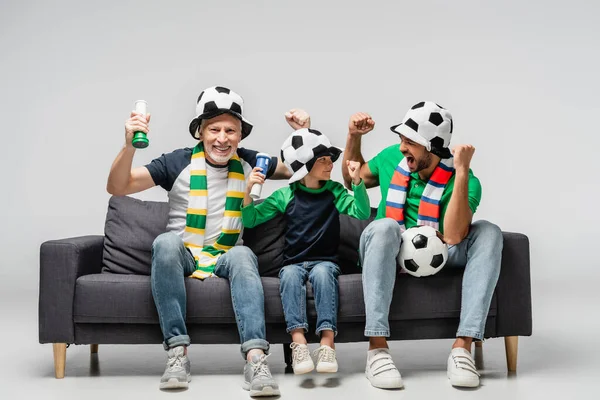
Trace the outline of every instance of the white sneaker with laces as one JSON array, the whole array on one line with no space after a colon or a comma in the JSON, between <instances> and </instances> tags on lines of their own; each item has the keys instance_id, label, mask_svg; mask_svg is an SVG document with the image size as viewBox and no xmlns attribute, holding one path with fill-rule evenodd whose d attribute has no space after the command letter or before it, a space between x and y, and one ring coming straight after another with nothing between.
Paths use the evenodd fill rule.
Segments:
<instances>
[{"instance_id":1,"label":"white sneaker with laces","mask_svg":"<svg viewBox=\"0 0 600 400\"><path fill-rule=\"evenodd\" d=\"M463 348L453 348L448 359L447 375L452 386L461 387L479 387L480 375L476 368L475 363L470 352Z\"/></svg>"},{"instance_id":2,"label":"white sneaker with laces","mask_svg":"<svg viewBox=\"0 0 600 400\"><path fill-rule=\"evenodd\" d=\"M336 358L336 353L334 349L327 345L323 345L314 351L313 355L317 360L316 370L320 373L334 373L338 371L338 364Z\"/></svg>"},{"instance_id":3,"label":"white sneaker with laces","mask_svg":"<svg viewBox=\"0 0 600 400\"><path fill-rule=\"evenodd\" d=\"M369 351L368 354L365 374L373 387L385 389L398 389L403 388L403 382L400 373L396 367L389 352L389 349L383 348Z\"/></svg>"},{"instance_id":4,"label":"white sneaker with laces","mask_svg":"<svg viewBox=\"0 0 600 400\"><path fill-rule=\"evenodd\" d=\"M314 363L312 359L307 345L293 342L290 346L292 350L292 366L295 374L305 374L312 371L314 368Z\"/></svg>"}]
</instances>

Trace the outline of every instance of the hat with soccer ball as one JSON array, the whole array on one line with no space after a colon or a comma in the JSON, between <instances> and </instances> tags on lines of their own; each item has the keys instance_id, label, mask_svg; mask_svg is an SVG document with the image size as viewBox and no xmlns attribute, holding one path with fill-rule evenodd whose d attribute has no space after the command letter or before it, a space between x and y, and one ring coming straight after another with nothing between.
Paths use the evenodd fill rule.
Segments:
<instances>
[{"instance_id":1,"label":"hat with soccer ball","mask_svg":"<svg viewBox=\"0 0 600 400\"><path fill-rule=\"evenodd\" d=\"M333 163L337 160L342 151L341 149L331 145L329 139L318 130L304 128L295 131L286 139L281 148L281 159L292 174L292 176L289 181L290 184L300 180L308 175L317 159L324 156L330 156Z\"/></svg>"},{"instance_id":2,"label":"hat with soccer ball","mask_svg":"<svg viewBox=\"0 0 600 400\"><path fill-rule=\"evenodd\" d=\"M428 101L424 101L416 104L407 112L401 124L392 126L390 129L397 134L402 135L424 146L427 150L443 159L450 158L452 155L449 149L453 127L452 116L450 112L441 106L434 102Z\"/></svg>"},{"instance_id":3,"label":"hat with soccer ball","mask_svg":"<svg viewBox=\"0 0 600 400\"><path fill-rule=\"evenodd\" d=\"M242 97L233 91L225 87L219 86L213 86L202 91L197 100L196 113L197 116L192 120L189 126L190 134L196 139L200 139L198 130L202 120L214 118L222 114L227 113L235 117L241 121L242 125L242 140L249 135L253 127L251 123L243 117L243 101Z\"/></svg>"}]
</instances>

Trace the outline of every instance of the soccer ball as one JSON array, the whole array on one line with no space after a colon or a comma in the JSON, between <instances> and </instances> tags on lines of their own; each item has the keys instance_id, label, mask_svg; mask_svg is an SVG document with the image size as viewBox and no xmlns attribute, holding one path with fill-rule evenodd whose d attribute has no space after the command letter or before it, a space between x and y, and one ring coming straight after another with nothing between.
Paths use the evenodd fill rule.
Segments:
<instances>
[{"instance_id":1,"label":"soccer ball","mask_svg":"<svg viewBox=\"0 0 600 400\"><path fill-rule=\"evenodd\" d=\"M433 275L440 271L447 262L448 256L447 245L438 237L435 229L429 226L418 226L406 230L402 235L402 242L399 254L397 259L404 271L413 276L420 277Z\"/></svg>"},{"instance_id":2,"label":"soccer ball","mask_svg":"<svg viewBox=\"0 0 600 400\"><path fill-rule=\"evenodd\" d=\"M197 115L205 114L220 109L230 110L241 115L242 114L243 102L242 98L236 93L225 87L216 86L205 89L199 96L197 101L196 112Z\"/></svg>"},{"instance_id":3,"label":"soccer ball","mask_svg":"<svg viewBox=\"0 0 600 400\"><path fill-rule=\"evenodd\" d=\"M196 107L196 116L191 122L189 128L190 134L196 139L200 139L200 135L198 131L202 120L206 119L210 119L226 112L236 117L242 121L242 139L249 135L252 130L252 125L243 115L243 100L240 95L225 87L219 86L215 86L206 89L199 95Z\"/></svg>"},{"instance_id":4,"label":"soccer ball","mask_svg":"<svg viewBox=\"0 0 600 400\"><path fill-rule=\"evenodd\" d=\"M331 156L332 161L335 162L341 153L341 150L331 145L329 139L319 131L312 129L303 128L292 133L285 141L282 146L280 155L281 159L292 174L292 177L289 183L299 180L308 174L316 158L325 155Z\"/></svg>"},{"instance_id":5,"label":"soccer ball","mask_svg":"<svg viewBox=\"0 0 600 400\"><path fill-rule=\"evenodd\" d=\"M431 151L443 158L449 158L451 154L448 149L450 143L453 130L453 122L451 113L446 109L436 103L429 101L424 101L414 105L406 114L401 124L390 127L392 131L407 137L426 147L428 151Z\"/></svg>"}]
</instances>

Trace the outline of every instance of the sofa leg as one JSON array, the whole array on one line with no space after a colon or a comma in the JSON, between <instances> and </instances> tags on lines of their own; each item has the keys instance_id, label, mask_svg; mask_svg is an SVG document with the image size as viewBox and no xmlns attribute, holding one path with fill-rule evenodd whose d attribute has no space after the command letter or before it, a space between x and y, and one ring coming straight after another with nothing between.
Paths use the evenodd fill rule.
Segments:
<instances>
[{"instance_id":1,"label":"sofa leg","mask_svg":"<svg viewBox=\"0 0 600 400\"><path fill-rule=\"evenodd\" d=\"M98 344L90 344L90 352L91 354L95 354L98 353Z\"/></svg>"},{"instance_id":2,"label":"sofa leg","mask_svg":"<svg viewBox=\"0 0 600 400\"><path fill-rule=\"evenodd\" d=\"M517 366L518 344L518 336L509 336L504 338L505 340L505 347L507 363L507 368L509 372L516 372Z\"/></svg>"},{"instance_id":3,"label":"sofa leg","mask_svg":"<svg viewBox=\"0 0 600 400\"><path fill-rule=\"evenodd\" d=\"M60 379L64 378L65 369L66 351L67 343L53 343L54 364L55 370L55 375L56 379Z\"/></svg>"},{"instance_id":4,"label":"sofa leg","mask_svg":"<svg viewBox=\"0 0 600 400\"><path fill-rule=\"evenodd\" d=\"M293 372L292 365L292 351L291 346L290 348L291 343L285 343L283 344L284 356L284 360L286 364L285 373L288 373Z\"/></svg>"}]
</instances>

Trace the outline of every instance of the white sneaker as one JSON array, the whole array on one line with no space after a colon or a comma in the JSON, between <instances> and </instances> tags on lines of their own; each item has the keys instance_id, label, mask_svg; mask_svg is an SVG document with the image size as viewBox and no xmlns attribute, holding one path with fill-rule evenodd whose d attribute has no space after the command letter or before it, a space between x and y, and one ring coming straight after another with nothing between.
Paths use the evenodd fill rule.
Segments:
<instances>
[{"instance_id":1,"label":"white sneaker","mask_svg":"<svg viewBox=\"0 0 600 400\"><path fill-rule=\"evenodd\" d=\"M316 370L320 373L334 373L338 371L338 364L336 358L336 353L334 349L326 345L323 345L316 349L313 354L317 360Z\"/></svg>"},{"instance_id":2,"label":"white sneaker","mask_svg":"<svg viewBox=\"0 0 600 400\"><path fill-rule=\"evenodd\" d=\"M480 375L477 370L473 359L470 352L463 348L453 348L448 359L447 375L452 386L463 387L475 387L479 386L479 379Z\"/></svg>"},{"instance_id":3,"label":"white sneaker","mask_svg":"<svg viewBox=\"0 0 600 400\"><path fill-rule=\"evenodd\" d=\"M314 363L312 359L307 345L293 342L290 346L292 350L292 366L295 374L305 374L312 371L314 368Z\"/></svg>"},{"instance_id":4,"label":"white sneaker","mask_svg":"<svg viewBox=\"0 0 600 400\"><path fill-rule=\"evenodd\" d=\"M403 383L400 372L399 372L394 363L388 349L383 348L370 351L368 353L366 368L365 374L373 387L385 389L398 389L403 388Z\"/></svg>"}]
</instances>

